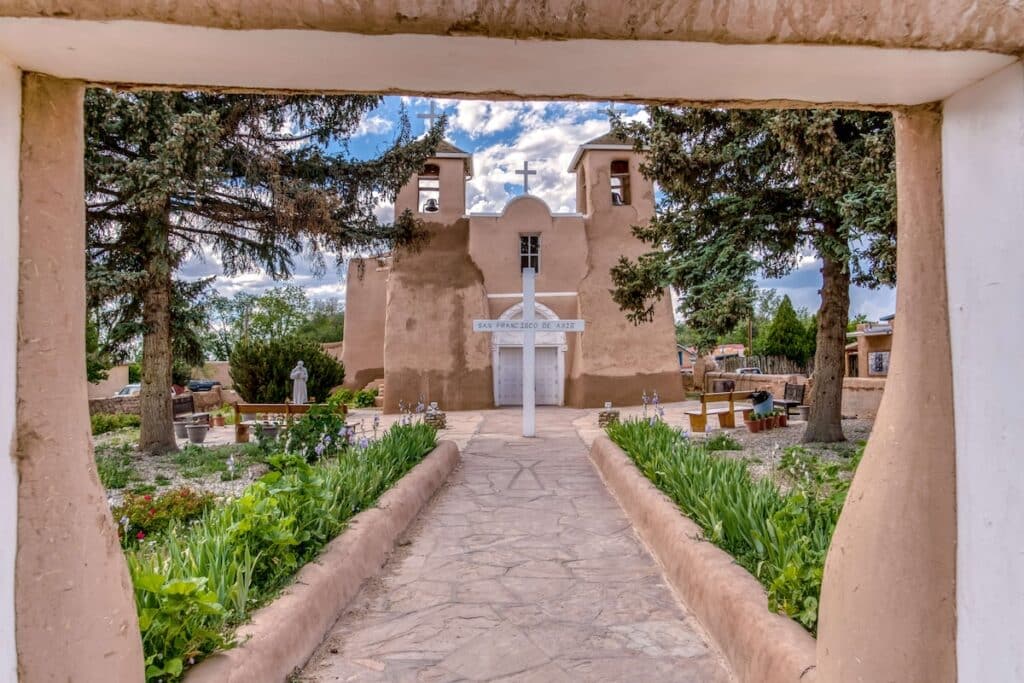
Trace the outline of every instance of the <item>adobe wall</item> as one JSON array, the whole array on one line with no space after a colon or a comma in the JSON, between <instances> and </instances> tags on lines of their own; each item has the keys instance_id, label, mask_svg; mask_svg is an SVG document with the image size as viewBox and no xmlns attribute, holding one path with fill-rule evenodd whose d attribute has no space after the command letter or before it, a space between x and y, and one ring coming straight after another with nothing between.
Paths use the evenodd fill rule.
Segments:
<instances>
[{"instance_id":1,"label":"adobe wall","mask_svg":"<svg viewBox=\"0 0 1024 683\"><path fill-rule=\"evenodd\" d=\"M345 378L343 386L357 390L361 389L374 379L384 377L384 343L389 265L383 258L351 259L348 265L345 308L344 338L341 359L345 366Z\"/></svg>"},{"instance_id":2,"label":"adobe wall","mask_svg":"<svg viewBox=\"0 0 1024 683\"><path fill-rule=\"evenodd\" d=\"M481 272L468 254L469 219L461 218L449 224L427 223L431 239L429 252L403 253L394 258L388 284L384 344L385 387L384 410L390 413L398 412L400 400L414 405L421 395L426 402L437 401L444 410L493 408L492 366L489 334L473 333L471 321L488 315L488 302Z\"/></svg>"},{"instance_id":3,"label":"adobe wall","mask_svg":"<svg viewBox=\"0 0 1024 683\"><path fill-rule=\"evenodd\" d=\"M852 378L848 377L843 379L842 404L842 416L860 419L876 419L886 384L886 378Z\"/></svg>"},{"instance_id":4,"label":"adobe wall","mask_svg":"<svg viewBox=\"0 0 1024 683\"><path fill-rule=\"evenodd\" d=\"M197 379L206 379L219 381L222 387L233 387L233 381L230 375L230 361L207 361L201 368L192 368L192 378Z\"/></svg>"},{"instance_id":5,"label":"adobe wall","mask_svg":"<svg viewBox=\"0 0 1024 683\"><path fill-rule=\"evenodd\" d=\"M578 407L598 407L609 401L616 405L636 405L643 393L657 391L662 401L679 401L684 397L675 345L675 329L671 301L667 293L657 305L653 323L631 324L611 296L610 291L614 286L609 272L621 256L635 257L645 252L647 247L629 233L627 226L643 223L653 215L653 186L639 172L635 157L631 153L587 150L580 161L586 177L588 214L585 222L588 245L586 271L578 286L578 316L586 321L586 331L568 342L575 356L566 386L566 403ZM610 190L610 162L625 156L630 156L632 204L625 206L612 206Z\"/></svg>"},{"instance_id":6,"label":"adobe wall","mask_svg":"<svg viewBox=\"0 0 1024 683\"><path fill-rule=\"evenodd\" d=\"M24 78L21 168L17 406L18 519L15 606L19 680L26 681L144 681L142 649L131 582L104 491L98 479L90 437L85 376L85 262L83 88L82 84L29 74ZM51 383L38 381L40 377L66 378L59 401L54 399Z\"/></svg>"},{"instance_id":7,"label":"adobe wall","mask_svg":"<svg viewBox=\"0 0 1024 683\"><path fill-rule=\"evenodd\" d=\"M748 391L765 390L770 391L775 398L783 398L786 384L808 384L808 377L796 374L786 375L762 374L764 375L717 372L707 372L705 382L706 390L711 391L716 380L729 380L735 382L735 391ZM805 399L810 400L810 391L806 390Z\"/></svg>"},{"instance_id":8,"label":"adobe wall","mask_svg":"<svg viewBox=\"0 0 1024 683\"><path fill-rule=\"evenodd\" d=\"M17 333L18 325L19 163L21 128L21 72L0 57L0 239L5 246L0 252L0 375L9 380L0 384L0 469L0 538L7 540L0 544L0 602L0 680L17 680L17 655L15 643L15 609L14 605L17 523L18 479L16 457L16 382L10 380L16 376Z\"/></svg>"},{"instance_id":9,"label":"adobe wall","mask_svg":"<svg viewBox=\"0 0 1024 683\"><path fill-rule=\"evenodd\" d=\"M108 414L132 414L139 415L141 411L140 404L140 399L138 395L133 396L113 397L89 399L88 403L90 416L101 413Z\"/></svg>"},{"instance_id":10,"label":"adobe wall","mask_svg":"<svg viewBox=\"0 0 1024 683\"><path fill-rule=\"evenodd\" d=\"M567 11L553 11L544 5L493 0L458 3L412 0L389 0L361 4L357 10L346 4L313 0L300 3L289 0L254 0L244 3L211 3L207 0L112 0L71 4L64 0L7 0L0 5L0 15L22 17L56 17L105 21L126 19L243 30L284 28L380 34L401 33L448 35L476 35L513 38L663 40L739 43L841 44L915 48L978 49L1017 54L1024 52L1024 15L1016 3L999 0L919 0L915 2L893 2L886 0L817 0L813 2L786 0L750 0L728 3L711 0L680 0L668 6L658 0L615 3L598 0L578 0Z\"/></svg>"},{"instance_id":11,"label":"adobe wall","mask_svg":"<svg viewBox=\"0 0 1024 683\"><path fill-rule=\"evenodd\" d=\"M821 681L923 681L949 683L957 680L956 552L957 541L955 445L949 315L946 279L942 179L941 115L934 109L918 108L895 115L898 207L898 274L896 315L900 323L893 336L892 365L875 425L847 497L827 557L820 601L818 644L818 674Z\"/></svg>"},{"instance_id":12,"label":"adobe wall","mask_svg":"<svg viewBox=\"0 0 1024 683\"><path fill-rule=\"evenodd\" d=\"M328 355L337 360L342 362L343 358L344 343L342 340L337 342L326 342L320 344L321 349Z\"/></svg>"},{"instance_id":13,"label":"adobe wall","mask_svg":"<svg viewBox=\"0 0 1024 683\"><path fill-rule=\"evenodd\" d=\"M87 384L87 390L89 399L110 397L123 388L128 382L128 365L118 365L109 369L107 378L98 382Z\"/></svg>"},{"instance_id":14,"label":"adobe wall","mask_svg":"<svg viewBox=\"0 0 1024 683\"><path fill-rule=\"evenodd\" d=\"M858 374L860 378L884 377L886 375L874 375L869 372L869 359L868 355L870 352L885 351L891 351L892 343L892 335L865 335L857 338L858 368Z\"/></svg>"}]
</instances>

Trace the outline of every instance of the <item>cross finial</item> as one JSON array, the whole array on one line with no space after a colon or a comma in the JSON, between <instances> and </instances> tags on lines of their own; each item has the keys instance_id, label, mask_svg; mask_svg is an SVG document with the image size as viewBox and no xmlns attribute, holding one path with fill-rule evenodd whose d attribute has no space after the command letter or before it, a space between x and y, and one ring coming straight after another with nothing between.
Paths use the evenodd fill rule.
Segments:
<instances>
[{"instance_id":1,"label":"cross finial","mask_svg":"<svg viewBox=\"0 0 1024 683\"><path fill-rule=\"evenodd\" d=\"M530 175L536 175L538 171L529 169L528 161L524 160L522 170L516 170L515 174L523 175L523 194L529 194L529 189L528 180Z\"/></svg>"},{"instance_id":2,"label":"cross finial","mask_svg":"<svg viewBox=\"0 0 1024 683\"><path fill-rule=\"evenodd\" d=\"M417 114L417 118L424 119L428 121L428 129L433 127L436 119L440 118L442 114L438 112L435 101L431 100L429 113L425 114L421 113Z\"/></svg>"}]
</instances>

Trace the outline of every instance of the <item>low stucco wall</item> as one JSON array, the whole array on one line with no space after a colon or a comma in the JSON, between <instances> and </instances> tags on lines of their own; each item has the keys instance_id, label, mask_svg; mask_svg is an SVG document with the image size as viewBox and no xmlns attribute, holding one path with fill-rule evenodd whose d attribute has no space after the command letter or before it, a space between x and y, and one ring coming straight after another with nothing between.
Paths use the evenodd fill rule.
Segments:
<instances>
[{"instance_id":1,"label":"low stucco wall","mask_svg":"<svg viewBox=\"0 0 1024 683\"><path fill-rule=\"evenodd\" d=\"M862 419L874 419L878 412L886 382L884 378L877 379L873 378L845 378L843 382L842 405L842 412L844 417L852 417Z\"/></svg>"},{"instance_id":2,"label":"low stucco wall","mask_svg":"<svg viewBox=\"0 0 1024 683\"><path fill-rule=\"evenodd\" d=\"M187 683L281 683L308 660L364 581L377 573L401 535L447 478L459 461L460 454L454 442L442 441L426 458L383 495L376 506L357 515L342 534L330 542L322 554L299 572L290 588L270 604L256 612L249 623L238 630L239 647L210 657L191 670L186 677Z\"/></svg>"},{"instance_id":3,"label":"low stucco wall","mask_svg":"<svg viewBox=\"0 0 1024 683\"><path fill-rule=\"evenodd\" d=\"M116 397L89 399L89 414L94 415L99 413L114 414L140 414L140 399L138 395L133 396Z\"/></svg>"},{"instance_id":4,"label":"low stucco wall","mask_svg":"<svg viewBox=\"0 0 1024 683\"><path fill-rule=\"evenodd\" d=\"M715 380L730 380L735 382L735 391L769 390L775 398L782 398L786 384L808 384L808 377L796 374L788 375L768 375L744 374L720 372L707 372L705 376L705 388L710 391ZM810 393L809 388L805 393L805 399L810 401Z\"/></svg>"},{"instance_id":5,"label":"low stucco wall","mask_svg":"<svg viewBox=\"0 0 1024 683\"><path fill-rule=\"evenodd\" d=\"M590 456L604 481L626 513L636 530L661 564L666 578L701 623L726 657L735 676L743 683L813 683L816 679L816 644L814 638L793 620L768 611L766 594L760 584L729 555L703 539L699 527L681 513L676 505L641 474L626 454L607 437L601 435L592 445Z\"/></svg>"}]
</instances>

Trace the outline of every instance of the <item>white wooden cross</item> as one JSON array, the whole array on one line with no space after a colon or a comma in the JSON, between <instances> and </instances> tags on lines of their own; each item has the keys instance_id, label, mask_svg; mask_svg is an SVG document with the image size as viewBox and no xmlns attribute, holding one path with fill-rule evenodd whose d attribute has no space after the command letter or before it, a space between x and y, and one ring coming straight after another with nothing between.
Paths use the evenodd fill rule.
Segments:
<instances>
[{"instance_id":1,"label":"white wooden cross","mask_svg":"<svg viewBox=\"0 0 1024 683\"><path fill-rule=\"evenodd\" d=\"M417 114L417 118L426 120L428 125L428 130L433 127L435 120L439 118L442 114L437 111L435 102L431 100L429 113L425 114L421 113Z\"/></svg>"},{"instance_id":2,"label":"white wooden cross","mask_svg":"<svg viewBox=\"0 0 1024 683\"><path fill-rule=\"evenodd\" d=\"M523 437L535 437L535 335L537 331L583 332L585 325L584 321L579 319L559 320L535 320L535 269L525 267L522 272L523 284L523 311L521 320L473 320L473 332L521 331L523 335L522 390L522 407Z\"/></svg>"},{"instance_id":3,"label":"white wooden cross","mask_svg":"<svg viewBox=\"0 0 1024 683\"><path fill-rule=\"evenodd\" d=\"M523 175L523 194L529 194L528 179L530 175L537 175L537 170L529 170L528 161L524 160L522 170L516 170L515 174Z\"/></svg>"}]
</instances>

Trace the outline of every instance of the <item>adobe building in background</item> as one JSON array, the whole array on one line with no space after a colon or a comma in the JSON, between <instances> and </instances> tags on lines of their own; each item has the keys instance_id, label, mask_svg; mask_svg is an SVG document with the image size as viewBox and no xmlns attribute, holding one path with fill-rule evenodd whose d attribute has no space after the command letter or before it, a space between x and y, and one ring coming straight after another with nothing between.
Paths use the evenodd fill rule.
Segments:
<instances>
[{"instance_id":1,"label":"adobe building in background","mask_svg":"<svg viewBox=\"0 0 1024 683\"><path fill-rule=\"evenodd\" d=\"M536 316L545 320L585 319L585 333L541 332L536 337L536 396L538 404L583 407L638 404L643 393L658 392L663 400L680 400L683 395L676 352L673 311L667 294L658 304L653 321L634 326L611 298L611 269L621 256L636 257L647 248L631 234L631 226L647 222L654 214L653 186L639 171L640 156L625 142L608 134L580 145L567 170L576 175L577 196L575 213L553 214L544 201L527 193L510 200L500 213L466 213L466 182L474 172L471 155L446 142L397 196L396 214L408 209L424 221L431 239L421 252L356 262L348 271L344 357L347 385L357 389L383 376L385 411L397 411L401 402L437 401L443 409L458 410L522 404L522 333L473 333L473 319L522 319L522 268L536 268Z\"/></svg>"}]
</instances>

